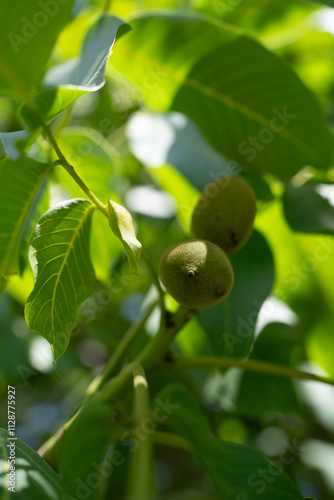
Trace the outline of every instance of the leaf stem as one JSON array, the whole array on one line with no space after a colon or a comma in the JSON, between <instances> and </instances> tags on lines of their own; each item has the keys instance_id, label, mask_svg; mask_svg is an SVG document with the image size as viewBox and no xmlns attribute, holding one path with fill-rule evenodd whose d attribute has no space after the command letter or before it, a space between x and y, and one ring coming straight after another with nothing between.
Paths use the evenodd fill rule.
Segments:
<instances>
[{"instance_id":1,"label":"leaf stem","mask_svg":"<svg viewBox=\"0 0 334 500\"><path fill-rule=\"evenodd\" d=\"M80 177L77 173L72 165L68 161L62 152L53 133L51 128L48 124L44 122L43 118L37 114L38 117L42 125L44 132L50 143L53 147L59 159L59 162L79 186L92 201L101 212L108 218L108 214L107 205L104 205L88 187Z\"/></svg>"},{"instance_id":2,"label":"leaf stem","mask_svg":"<svg viewBox=\"0 0 334 500\"><path fill-rule=\"evenodd\" d=\"M181 436L167 432L160 431L156 431L151 435L151 439L154 443L162 445L170 446L182 449L189 452L194 452L194 450L190 443L186 439Z\"/></svg>"},{"instance_id":3,"label":"leaf stem","mask_svg":"<svg viewBox=\"0 0 334 500\"><path fill-rule=\"evenodd\" d=\"M164 292L161 286L159 278L151 262L144 252L142 250L141 255L141 257L152 278L153 281L159 295L159 303L161 311L161 324L165 324L166 320L166 315L167 315L164 298Z\"/></svg>"},{"instance_id":4,"label":"leaf stem","mask_svg":"<svg viewBox=\"0 0 334 500\"><path fill-rule=\"evenodd\" d=\"M89 396L97 392L108 379L116 372L128 349L138 334L142 329L158 303L155 302L150 305L142 318L137 322L132 324L118 344L116 348L102 372L92 382L89 386L86 393Z\"/></svg>"},{"instance_id":5,"label":"leaf stem","mask_svg":"<svg viewBox=\"0 0 334 500\"><path fill-rule=\"evenodd\" d=\"M150 369L162 360L169 346L177 334L183 327L187 323L192 319L198 316L199 312L196 310L191 310L181 306L167 321L165 325L162 326L156 336L151 339L151 340L138 355L135 361L143 365L146 370Z\"/></svg>"},{"instance_id":6,"label":"leaf stem","mask_svg":"<svg viewBox=\"0 0 334 500\"><path fill-rule=\"evenodd\" d=\"M64 433L71 425L74 422L81 412L83 408L83 404L79 407L78 407L69 419L46 441L43 444L37 451L39 455L45 459L50 466L56 470L58 461L58 452L57 448Z\"/></svg>"},{"instance_id":7,"label":"leaf stem","mask_svg":"<svg viewBox=\"0 0 334 500\"><path fill-rule=\"evenodd\" d=\"M181 306L176 313L171 316L168 324L160 329L156 336L149 341L134 361L128 365L120 374L106 382L99 392L95 394L101 400L105 402L118 397L124 390L125 385L129 382L134 363L142 365L145 371L149 371L159 363L161 362L170 344L182 327L199 313L195 310L189 310Z\"/></svg>"},{"instance_id":8,"label":"leaf stem","mask_svg":"<svg viewBox=\"0 0 334 500\"><path fill-rule=\"evenodd\" d=\"M112 2L112 0L105 0L103 8L103 13L108 13L109 10Z\"/></svg>"},{"instance_id":9,"label":"leaf stem","mask_svg":"<svg viewBox=\"0 0 334 500\"><path fill-rule=\"evenodd\" d=\"M82 404L68 421L52 436L43 444L39 451L40 455L44 457L47 462L56 469L58 458L57 448L62 437L66 431L75 421L80 412L85 405L94 398L99 401L106 402L124 397L126 393L126 387L130 383L132 375L134 362L128 365L123 371L116 376L106 381L102 387L95 393L86 398ZM152 369L156 364L161 362L171 342L178 332L182 329L184 325L198 314L198 311L188 309L180 307L178 311L170 317L168 323L161 328L156 336L150 340L138 356L136 362L141 364L146 371Z\"/></svg>"},{"instance_id":10,"label":"leaf stem","mask_svg":"<svg viewBox=\"0 0 334 500\"><path fill-rule=\"evenodd\" d=\"M286 366L263 361L250 359L245 361L239 359L229 358L221 358L212 356L204 357L194 357L190 358L180 356L175 358L175 360L171 362L165 362L159 365L158 369L169 370L180 370L213 368L225 368L234 367L249 371L270 374L289 378L307 380L311 380L328 384L334 386L334 380Z\"/></svg>"},{"instance_id":11,"label":"leaf stem","mask_svg":"<svg viewBox=\"0 0 334 500\"><path fill-rule=\"evenodd\" d=\"M94 193L87 186L77 173L72 165L70 164L61 150L51 128L44 120L37 110L33 110L42 125L44 132L50 143L53 147L59 159L56 163L61 165L69 174L83 191L93 202L96 206L107 218L109 221L108 205L102 203ZM164 299L164 291L163 291L157 274L149 259L142 250L141 255L142 259L150 274L158 292L159 296L159 302L161 310L161 324L164 324L166 320L166 311Z\"/></svg>"},{"instance_id":12,"label":"leaf stem","mask_svg":"<svg viewBox=\"0 0 334 500\"><path fill-rule=\"evenodd\" d=\"M130 463L130 473L128 493L128 500L148 500L153 499L154 484L153 473L153 442L146 436L139 440L139 445L133 452ZM150 400L147 381L145 372L142 366L137 363L132 363L134 395L133 416L134 425L140 429L145 419L150 418Z\"/></svg>"}]
</instances>

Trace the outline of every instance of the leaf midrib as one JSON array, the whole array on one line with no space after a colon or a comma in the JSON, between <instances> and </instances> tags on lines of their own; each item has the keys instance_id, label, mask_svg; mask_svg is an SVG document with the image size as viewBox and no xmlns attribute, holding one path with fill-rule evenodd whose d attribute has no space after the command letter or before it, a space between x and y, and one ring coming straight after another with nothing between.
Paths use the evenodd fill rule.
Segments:
<instances>
[{"instance_id":1,"label":"leaf midrib","mask_svg":"<svg viewBox=\"0 0 334 500\"><path fill-rule=\"evenodd\" d=\"M74 231L73 237L72 237L70 242L69 242L67 251L65 252L63 261L57 274L56 280L52 297L51 308L51 315L52 337L52 343L54 347L55 341L54 315L55 316L54 312L56 293L59 283L60 277L67 262L68 257L73 247L73 244L79 232L87 218L90 213L94 210L95 206L91 204L88 208L84 216L80 221L77 227Z\"/></svg>"},{"instance_id":2,"label":"leaf midrib","mask_svg":"<svg viewBox=\"0 0 334 500\"><path fill-rule=\"evenodd\" d=\"M182 72L174 70L170 65L160 64L159 68L162 73L166 71L180 86L185 85L198 91L204 95L212 98L224 104L230 109L238 111L245 117L254 121L265 127L270 127L270 120L246 106L236 101L229 96L213 89L203 84L188 76L184 76ZM305 155L311 155L314 160L321 160L316 150L307 143L290 133L285 127L282 131L278 131L277 134L284 138L288 142L294 146ZM152 66L157 62L157 59L149 57L138 49L138 47L134 50L124 42L118 46L118 52L128 56L130 55L138 60L143 66L147 65ZM195 66L196 62L189 71Z\"/></svg>"}]
</instances>

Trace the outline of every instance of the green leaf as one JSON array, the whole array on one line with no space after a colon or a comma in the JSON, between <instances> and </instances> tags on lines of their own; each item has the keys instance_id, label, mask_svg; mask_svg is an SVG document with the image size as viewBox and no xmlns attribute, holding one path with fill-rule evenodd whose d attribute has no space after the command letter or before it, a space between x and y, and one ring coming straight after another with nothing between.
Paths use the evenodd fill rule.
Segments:
<instances>
[{"instance_id":1,"label":"green leaf","mask_svg":"<svg viewBox=\"0 0 334 500\"><path fill-rule=\"evenodd\" d=\"M204 356L206 355L211 356L214 354L210 340L206 332L198 320L193 319L192 321L186 324L178 334L176 340L178 346L182 353L188 356Z\"/></svg>"},{"instance_id":2,"label":"green leaf","mask_svg":"<svg viewBox=\"0 0 334 500\"><path fill-rule=\"evenodd\" d=\"M15 325L15 314L11 306L11 298L8 293L0 300L0 333L0 379L11 381L10 384L15 384L22 376L21 368L26 367L27 361L27 338L19 338L14 332L13 325ZM11 356L8 356L8 352L10 352Z\"/></svg>"},{"instance_id":3,"label":"green leaf","mask_svg":"<svg viewBox=\"0 0 334 500\"><path fill-rule=\"evenodd\" d=\"M206 331L212 343L213 350L218 356L237 357L243 357L248 354L253 342L256 322L260 309L265 299L269 296L274 280L274 266L272 253L264 237L255 230L249 241L242 250L231 257L231 261L235 276L235 282L229 297L221 303L207 310L203 310L199 318L200 322Z\"/></svg>"},{"instance_id":4,"label":"green leaf","mask_svg":"<svg viewBox=\"0 0 334 500\"><path fill-rule=\"evenodd\" d=\"M111 186L115 185L115 153L110 144L98 131L87 127L68 127L60 132L58 142L63 152L75 169L78 174L90 188L99 199L104 200L116 196ZM122 247L108 231L106 234L107 222L102 213L96 213L92 224L91 255L97 278L103 281L107 281L109 277L111 259L118 256L122 251ZM82 190L63 168L56 171L62 183L69 192L67 197L81 197Z\"/></svg>"},{"instance_id":5,"label":"green leaf","mask_svg":"<svg viewBox=\"0 0 334 500\"><path fill-rule=\"evenodd\" d=\"M334 0L303 0L304 2L311 3L319 3L325 5L327 5L331 7L334 7Z\"/></svg>"},{"instance_id":6,"label":"green leaf","mask_svg":"<svg viewBox=\"0 0 334 500\"><path fill-rule=\"evenodd\" d=\"M114 453L120 453L114 451L112 444L114 444L119 430L119 424L112 421L112 408L101 403L92 401L82 409L78 417L69 428L66 432L62 443L61 456L59 465L66 488L67 496L62 500L80 497L79 490L85 490L85 499L88 500L96 499L101 488L111 472L114 465L110 462Z\"/></svg>"},{"instance_id":7,"label":"green leaf","mask_svg":"<svg viewBox=\"0 0 334 500\"><path fill-rule=\"evenodd\" d=\"M116 237L119 238L122 243L128 258L131 269L134 273L140 275L137 264L141 254L141 243L137 240L131 215L127 209L109 199L108 202L108 206L109 224Z\"/></svg>"},{"instance_id":8,"label":"green leaf","mask_svg":"<svg viewBox=\"0 0 334 500\"><path fill-rule=\"evenodd\" d=\"M0 469L0 490L6 491L1 498L6 499L34 500L40 498L47 500L61 500L62 496L65 492L63 484L59 477L40 456L37 452L30 448L26 443L16 436L11 436L6 429L0 429L0 462L2 462ZM8 462L10 449L7 445L15 443L15 472L16 478L15 483L15 494L8 491L7 475L10 471L10 465ZM9 441L15 437L16 441Z\"/></svg>"},{"instance_id":9,"label":"green leaf","mask_svg":"<svg viewBox=\"0 0 334 500\"><path fill-rule=\"evenodd\" d=\"M182 212L187 204L184 191L188 191L184 184L181 188L170 165L176 169L196 188L201 192L209 184L226 175L234 175L242 170L235 162L228 160L216 151L212 147L203 136L197 126L183 114L174 112L162 114L140 111L132 114L128 122L126 132L131 151L147 168L153 178L165 190L172 194L179 204L179 217L185 221L185 227L187 232L190 224L191 213L185 217ZM247 170L246 176L255 191L257 199L267 201L272 198L270 188L262 176ZM165 180L161 182L160 175L163 179L163 169L167 167L169 171L166 174ZM195 195L188 204L188 208L193 209Z\"/></svg>"},{"instance_id":10,"label":"green leaf","mask_svg":"<svg viewBox=\"0 0 334 500\"><path fill-rule=\"evenodd\" d=\"M171 194L178 204L178 218L186 234L190 234L190 226L193 211L199 198L200 194L184 176L180 174L177 170L170 166L165 166L156 168L158 167L147 168L148 172L153 179L155 183L159 185L163 190Z\"/></svg>"},{"instance_id":11,"label":"green leaf","mask_svg":"<svg viewBox=\"0 0 334 500\"><path fill-rule=\"evenodd\" d=\"M264 418L266 415L270 415L283 413L301 417L303 414L303 410L292 381L278 376L266 374L254 373L242 373L236 404L241 414ZM290 361L291 353L301 345L302 339L297 329L288 325L277 323L271 323L265 327L256 340L249 359L269 361L281 365L290 365ZM262 394L266 394L265 399Z\"/></svg>"},{"instance_id":12,"label":"green leaf","mask_svg":"<svg viewBox=\"0 0 334 500\"><path fill-rule=\"evenodd\" d=\"M284 204L284 214L289 224L294 231L330 234L334 234L334 207L321 193L324 188L330 190L333 197L333 186L319 184L307 184L301 187L295 187L288 183L285 185Z\"/></svg>"},{"instance_id":13,"label":"green leaf","mask_svg":"<svg viewBox=\"0 0 334 500\"><path fill-rule=\"evenodd\" d=\"M263 500L282 500L282 498L288 498L292 500L301 500L303 497L297 487L277 464L273 464L256 451L248 447L232 443L220 441L213 436L207 420L182 386L171 386L160 394L160 399L167 402L170 414L166 424L187 440L193 447L197 457L204 467L212 482L219 497L225 500L247 500L259 496ZM264 470L269 481L265 481L259 470Z\"/></svg>"},{"instance_id":14,"label":"green leaf","mask_svg":"<svg viewBox=\"0 0 334 500\"><path fill-rule=\"evenodd\" d=\"M193 491L186 490L182 490L172 493L171 495L165 496L164 495L163 500L219 500L218 497L202 493L192 490Z\"/></svg>"},{"instance_id":15,"label":"green leaf","mask_svg":"<svg viewBox=\"0 0 334 500\"><path fill-rule=\"evenodd\" d=\"M45 122L48 122L69 106L78 98L86 93L85 91L65 88L60 88L58 89L53 89L43 90L35 96L35 103L41 116ZM41 123L29 106L23 105L21 109L21 115L29 129L37 132L41 127Z\"/></svg>"},{"instance_id":16,"label":"green leaf","mask_svg":"<svg viewBox=\"0 0 334 500\"><path fill-rule=\"evenodd\" d=\"M162 167L169 164L174 167L201 192L207 184L228 173L229 161L212 148L195 124L184 115L180 113L170 113L162 114L140 111L131 115L127 125L127 136L132 153L143 163L150 168ZM229 173L237 173L241 170L237 165L233 165L233 170Z\"/></svg>"},{"instance_id":17,"label":"green leaf","mask_svg":"<svg viewBox=\"0 0 334 500\"><path fill-rule=\"evenodd\" d=\"M231 26L197 15L169 13L157 13L144 15L131 21L132 31L116 43L112 66L136 84L149 108L160 111L174 110L182 112L194 121L214 148L228 158L236 161L246 168L259 172L270 172L283 179L289 178L303 166L310 164L325 169L331 164L333 149L333 138L326 126L324 116L314 96L303 84L293 71L282 63L278 57Z\"/></svg>"},{"instance_id":18,"label":"green leaf","mask_svg":"<svg viewBox=\"0 0 334 500\"><path fill-rule=\"evenodd\" d=\"M0 93L21 99L27 103L32 103L31 95L42 79L45 64L58 37L59 33L69 19L72 7L73 0L62 2L40 2L40 0L18 0L14 3L4 0L0 3L0 64L1 68L0 81Z\"/></svg>"},{"instance_id":19,"label":"green leaf","mask_svg":"<svg viewBox=\"0 0 334 500\"><path fill-rule=\"evenodd\" d=\"M51 67L45 77L43 84L45 88L36 96L35 101L41 115L45 121L49 121L66 108L79 97L85 93L99 90L105 83L104 73L108 59L112 52L112 48L115 41L118 28L123 24L123 31L129 28L122 20L114 16L105 16L101 17L92 25L88 31L84 41L80 58L68 61L58 66ZM40 123L35 116L27 106L23 106L21 113L30 129L38 128Z\"/></svg>"},{"instance_id":20,"label":"green leaf","mask_svg":"<svg viewBox=\"0 0 334 500\"><path fill-rule=\"evenodd\" d=\"M2 208L4 214L1 218L0 223L0 274L2 283L4 287L4 278L12 274L19 272L19 256L21 236L25 222L28 216L34 200L43 181L52 169L51 165L37 162L33 159L22 156L19 160L15 162L7 158L0 161L0 197Z\"/></svg>"},{"instance_id":21,"label":"green leaf","mask_svg":"<svg viewBox=\"0 0 334 500\"><path fill-rule=\"evenodd\" d=\"M60 147L64 154L71 164L75 165L76 171L98 198L103 199L110 197L115 169L115 152L109 142L97 130L86 127L67 127L61 131L57 138ZM75 197L79 197L82 192L80 187L71 179L69 179L68 173L63 169L59 169L58 174L66 187L69 186L71 192Z\"/></svg>"},{"instance_id":22,"label":"green leaf","mask_svg":"<svg viewBox=\"0 0 334 500\"><path fill-rule=\"evenodd\" d=\"M95 280L93 268L89 256L89 239L92 213L95 207L89 201L82 199L74 199L58 205L47 211L39 220L30 241L29 258L34 273L35 281L34 288L26 303L25 314L27 323L30 328L43 336L50 342L55 360L66 350L69 341L70 333L75 323L77 310L81 304L92 292Z\"/></svg>"},{"instance_id":23,"label":"green leaf","mask_svg":"<svg viewBox=\"0 0 334 500\"><path fill-rule=\"evenodd\" d=\"M6 132L0 133L0 138L6 155L13 160L18 160L22 153L25 147L28 142L29 135L27 130L19 130L21 131L10 132Z\"/></svg>"}]
</instances>

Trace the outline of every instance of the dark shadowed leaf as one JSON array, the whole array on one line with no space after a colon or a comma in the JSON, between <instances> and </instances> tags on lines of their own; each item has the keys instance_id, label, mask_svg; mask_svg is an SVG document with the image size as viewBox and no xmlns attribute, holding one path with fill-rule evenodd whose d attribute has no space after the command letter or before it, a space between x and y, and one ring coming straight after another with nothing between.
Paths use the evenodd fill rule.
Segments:
<instances>
[{"instance_id":1,"label":"dark shadowed leaf","mask_svg":"<svg viewBox=\"0 0 334 500\"><path fill-rule=\"evenodd\" d=\"M277 464L273 464L256 451L238 444L220 441L213 436L209 425L206 419L182 386L171 386L160 394L161 400L168 401L169 407L174 409L166 422L172 429L189 441L195 451L197 458L202 464L210 478L220 498L227 500L245 499L259 496L263 500L281 500L286 497L292 500L303 500L301 493L291 480ZM264 481L259 474L260 469L265 470L272 481L268 482Z\"/></svg>"},{"instance_id":2,"label":"dark shadowed leaf","mask_svg":"<svg viewBox=\"0 0 334 500\"><path fill-rule=\"evenodd\" d=\"M295 187L290 184L286 184L284 198L284 213L287 220L292 229L299 232L334 234L334 206L321 193L326 190L330 193L332 201L334 198L334 190L333 186L321 184L308 184L301 187Z\"/></svg>"},{"instance_id":3,"label":"dark shadowed leaf","mask_svg":"<svg viewBox=\"0 0 334 500\"><path fill-rule=\"evenodd\" d=\"M65 491L64 486L59 477L40 456L23 441L19 438L15 436L11 436L6 429L0 429L0 462L2 462L0 469L0 491L2 490L2 499L6 499L34 500L38 499L53 500L60 500ZM15 484L15 494L8 491L7 475L9 472L9 467L8 461L10 449L8 445L14 442L9 439L16 437L15 446L15 471L16 475Z\"/></svg>"},{"instance_id":4,"label":"dark shadowed leaf","mask_svg":"<svg viewBox=\"0 0 334 500\"><path fill-rule=\"evenodd\" d=\"M301 0L308 3L319 3L330 6L330 7L334 7L334 0Z\"/></svg>"},{"instance_id":5,"label":"dark shadowed leaf","mask_svg":"<svg viewBox=\"0 0 334 500\"><path fill-rule=\"evenodd\" d=\"M62 452L60 462L60 468L66 488L66 492L70 500L81 492L85 491L85 499L90 500L99 498L99 491L103 488L103 484L110 476L115 466L112 459L115 452L112 445L115 441L119 427L116 423L112 421L112 409L101 403L91 402L82 411L74 423L67 431L62 444ZM65 495L63 500L67 500Z\"/></svg>"},{"instance_id":6,"label":"dark shadowed leaf","mask_svg":"<svg viewBox=\"0 0 334 500\"><path fill-rule=\"evenodd\" d=\"M237 400L237 406L240 412L244 414L264 418L268 415L283 413L298 416L302 416L303 413L301 404L292 381L275 375L243 372L241 379ZM270 361L277 364L290 366L291 352L300 345L302 340L297 328L278 323L271 323L265 327L255 342L250 358L259 360Z\"/></svg>"},{"instance_id":7,"label":"dark shadowed leaf","mask_svg":"<svg viewBox=\"0 0 334 500\"><path fill-rule=\"evenodd\" d=\"M213 350L218 356L237 357L242 357L248 354L254 339L254 331L258 315L263 302L269 296L274 280L274 264L271 251L264 237L255 230L252 237L242 250L231 257L231 261L235 275L235 282L229 297L223 302L212 308L202 311L199 320L206 331L213 345Z\"/></svg>"}]
</instances>

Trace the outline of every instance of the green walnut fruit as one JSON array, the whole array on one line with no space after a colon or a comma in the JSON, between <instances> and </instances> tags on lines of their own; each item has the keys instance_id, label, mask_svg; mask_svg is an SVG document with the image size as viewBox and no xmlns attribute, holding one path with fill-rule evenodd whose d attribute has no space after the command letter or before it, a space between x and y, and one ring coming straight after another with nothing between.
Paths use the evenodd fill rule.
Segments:
<instances>
[{"instance_id":1,"label":"green walnut fruit","mask_svg":"<svg viewBox=\"0 0 334 500\"><path fill-rule=\"evenodd\" d=\"M254 191L246 180L240 173L239 175L232 176L220 179L208 186L204 191L192 215L191 229L193 237L207 240L216 244L228 254L232 254L244 246L252 232L254 220L256 212L256 199Z\"/></svg>"},{"instance_id":2,"label":"green walnut fruit","mask_svg":"<svg viewBox=\"0 0 334 500\"><path fill-rule=\"evenodd\" d=\"M226 298L231 291L234 281L234 273L230 262L224 251L216 245L207 241L192 239L172 247L162 257L159 270L161 281L170 295L183 306L191 308L204 308L212 306L220 302Z\"/></svg>"}]
</instances>

